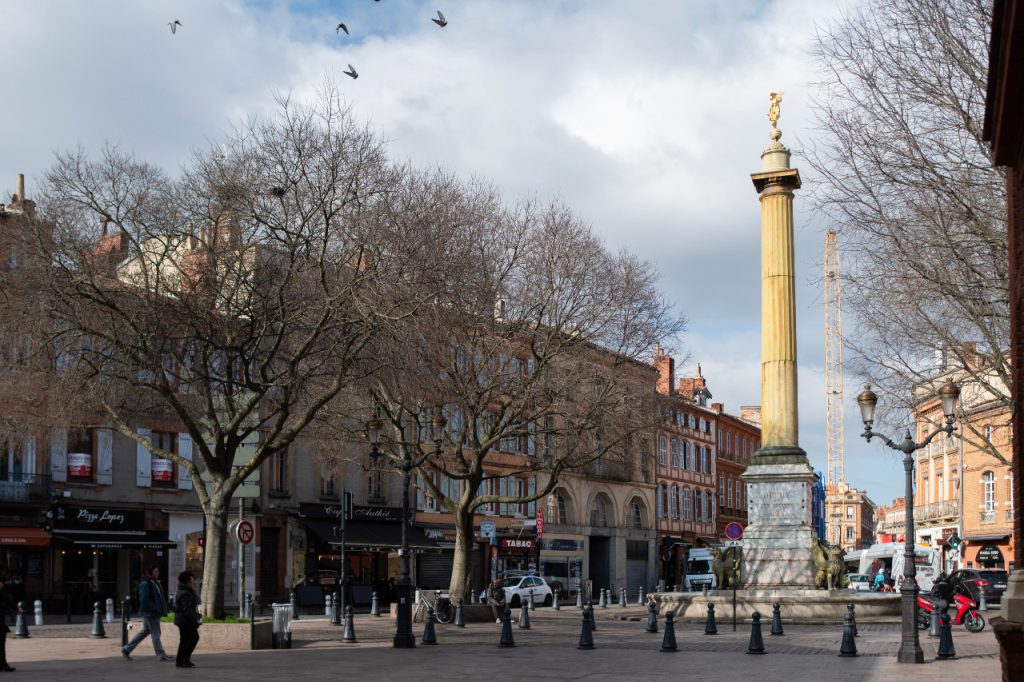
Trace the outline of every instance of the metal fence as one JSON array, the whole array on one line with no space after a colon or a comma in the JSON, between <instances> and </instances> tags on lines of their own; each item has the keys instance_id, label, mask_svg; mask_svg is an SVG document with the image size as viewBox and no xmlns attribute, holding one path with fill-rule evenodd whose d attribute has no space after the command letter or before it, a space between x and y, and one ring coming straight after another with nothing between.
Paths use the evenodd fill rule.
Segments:
<instances>
[{"instance_id":1,"label":"metal fence","mask_svg":"<svg viewBox=\"0 0 1024 682\"><path fill-rule=\"evenodd\" d=\"M10 473L3 473L0 479L0 501L7 502L49 502L51 493L51 476L40 474Z\"/></svg>"}]
</instances>

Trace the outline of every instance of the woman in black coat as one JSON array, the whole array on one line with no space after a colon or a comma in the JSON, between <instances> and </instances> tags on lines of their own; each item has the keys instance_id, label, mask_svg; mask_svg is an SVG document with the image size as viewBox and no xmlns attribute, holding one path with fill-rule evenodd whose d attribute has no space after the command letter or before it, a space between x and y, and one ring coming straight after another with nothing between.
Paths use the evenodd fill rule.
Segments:
<instances>
[{"instance_id":1,"label":"woman in black coat","mask_svg":"<svg viewBox=\"0 0 1024 682\"><path fill-rule=\"evenodd\" d=\"M16 669L8 665L6 657L6 638L9 631L7 624L7 616L16 610L16 606L6 586L10 579L5 565L0 564L0 672L12 672Z\"/></svg>"},{"instance_id":2,"label":"woman in black coat","mask_svg":"<svg viewBox=\"0 0 1024 682\"><path fill-rule=\"evenodd\" d=\"M200 622L200 615L198 611L199 599L193 587L194 575L187 570L179 574L174 606L174 624L179 628L179 642L176 658L176 667L191 668L196 666L191 662L191 656L199 641L198 629Z\"/></svg>"}]
</instances>

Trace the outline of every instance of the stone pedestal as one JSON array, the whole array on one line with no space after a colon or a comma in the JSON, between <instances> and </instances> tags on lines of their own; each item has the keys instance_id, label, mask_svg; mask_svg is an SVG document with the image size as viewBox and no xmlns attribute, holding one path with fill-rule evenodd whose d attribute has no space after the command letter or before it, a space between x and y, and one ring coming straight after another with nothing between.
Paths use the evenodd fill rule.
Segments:
<instances>
[{"instance_id":1,"label":"stone pedestal","mask_svg":"<svg viewBox=\"0 0 1024 682\"><path fill-rule=\"evenodd\" d=\"M811 554L812 541L816 536L811 524L812 496L816 475L807 463L751 465L742 476L747 488L748 524L744 534L744 548L742 554L741 586L745 589L813 589L816 571Z\"/></svg>"}]
</instances>

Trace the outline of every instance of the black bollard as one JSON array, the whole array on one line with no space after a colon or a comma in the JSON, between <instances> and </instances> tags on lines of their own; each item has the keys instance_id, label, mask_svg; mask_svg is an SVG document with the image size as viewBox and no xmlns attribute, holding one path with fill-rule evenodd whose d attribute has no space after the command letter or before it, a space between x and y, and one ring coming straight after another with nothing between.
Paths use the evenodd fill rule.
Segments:
<instances>
[{"instance_id":1,"label":"black bollard","mask_svg":"<svg viewBox=\"0 0 1024 682\"><path fill-rule=\"evenodd\" d=\"M521 612L519 621L518 625L519 629L530 629L529 608L527 603L523 601L521 608Z\"/></svg>"},{"instance_id":2,"label":"black bollard","mask_svg":"<svg viewBox=\"0 0 1024 682\"><path fill-rule=\"evenodd\" d=\"M354 629L354 622L352 608L351 606L347 606L345 610L343 641L345 643L356 643L357 641Z\"/></svg>"},{"instance_id":3,"label":"black bollard","mask_svg":"<svg viewBox=\"0 0 1024 682\"><path fill-rule=\"evenodd\" d=\"M290 616L291 620L300 620L299 612L299 608L297 594L295 590L292 590L290 594Z\"/></svg>"},{"instance_id":4,"label":"black bollard","mask_svg":"<svg viewBox=\"0 0 1024 682\"><path fill-rule=\"evenodd\" d=\"M839 656L842 657L854 657L858 656L853 629L853 618L851 614L847 613L844 618L844 623L843 634Z\"/></svg>"},{"instance_id":5,"label":"black bollard","mask_svg":"<svg viewBox=\"0 0 1024 682\"><path fill-rule=\"evenodd\" d=\"M652 600L648 602L648 613L646 631L649 633L658 633L657 608L657 604Z\"/></svg>"},{"instance_id":6,"label":"black bollard","mask_svg":"<svg viewBox=\"0 0 1024 682\"><path fill-rule=\"evenodd\" d=\"M848 610L848 614L851 619L854 638L858 636L858 630L856 622L855 613L855 605L851 602L847 606Z\"/></svg>"},{"instance_id":7,"label":"black bollard","mask_svg":"<svg viewBox=\"0 0 1024 682\"><path fill-rule=\"evenodd\" d=\"M98 601L94 603L93 622L90 637L95 638L104 638L106 637L103 624L103 614L101 602Z\"/></svg>"},{"instance_id":8,"label":"black bollard","mask_svg":"<svg viewBox=\"0 0 1024 682\"><path fill-rule=\"evenodd\" d=\"M594 649L593 630L591 622L593 616L589 609L584 609L582 615L582 619L581 634L577 649Z\"/></svg>"},{"instance_id":9,"label":"black bollard","mask_svg":"<svg viewBox=\"0 0 1024 682\"><path fill-rule=\"evenodd\" d=\"M627 606L627 593L625 588L620 588L620 606L624 608Z\"/></svg>"},{"instance_id":10,"label":"black bollard","mask_svg":"<svg viewBox=\"0 0 1024 682\"><path fill-rule=\"evenodd\" d=\"M502 625L499 646L501 648L509 648L515 646L513 638L511 622L511 610L507 605L505 609L502 613L501 618Z\"/></svg>"},{"instance_id":11,"label":"black bollard","mask_svg":"<svg viewBox=\"0 0 1024 682\"><path fill-rule=\"evenodd\" d=\"M560 610L559 594L559 590L556 588L553 592L553 607L555 611Z\"/></svg>"},{"instance_id":12,"label":"black bollard","mask_svg":"<svg viewBox=\"0 0 1024 682\"><path fill-rule=\"evenodd\" d=\"M463 597L458 597L456 601L455 613L454 620L454 626L459 627L465 627L463 611Z\"/></svg>"},{"instance_id":13,"label":"black bollard","mask_svg":"<svg viewBox=\"0 0 1024 682\"><path fill-rule=\"evenodd\" d=\"M14 638L29 638L30 636L29 630L27 624L27 620L25 616L25 611L27 607L26 602L22 601L17 604L17 611L15 629L13 635Z\"/></svg>"},{"instance_id":14,"label":"black bollard","mask_svg":"<svg viewBox=\"0 0 1024 682\"><path fill-rule=\"evenodd\" d=\"M677 652L678 650L674 629L674 615L672 611L668 611L665 616L664 633L662 645L660 651L665 652Z\"/></svg>"},{"instance_id":15,"label":"black bollard","mask_svg":"<svg viewBox=\"0 0 1024 682\"><path fill-rule=\"evenodd\" d=\"M950 621L949 613L944 613L940 615L940 628L939 645L937 655L937 660L944 660L955 659L957 656L954 646Z\"/></svg>"},{"instance_id":16,"label":"black bollard","mask_svg":"<svg viewBox=\"0 0 1024 682\"><path fill-rule=\"evenodd\" d=\"M331 600L332 607L330 624L338 626L342 625L342 616L340 594L339 592L335 592Z\"/></svg>"},{"instance_id":17,"label":"black bollard","mask_svg":"<svg viewBox=\"0 0 1024 682\"><path fill-rule=\"evenodd\" d=\"M130 606L130 600L127 596L122 602L121 609L121 645L122 647L126 646L129 640L128 635L128 626Z\"/></svg>"},{"instance_id":18,"label":"black bollard","mask_svg":"<svg viewBox=\"0 0 1024 682\"><path fill-rule=\"evenodd\" d=\"M370 615L379 617L381 615L380 611L379 596L375 590L372 594L372 599L371 606Z\"/></svg>"},{"instance_id":19,"label":"black bollard","mask_svg":"<svg viewBox=\"0 0 1024 682\"><path fill-rule=\"evenodd\" d=\"M784 634L781 616L781 609L780 604L776 602L777 603L773 603L773 613L770 634L771 636L780 635L784 635Z\"/></svg>"},{"instance_id":20,"label":"black bollard","mask_svg":"<svg viewBox=\"0 0 1024 682\"><path fill-rule=\"evenodd\" d=\"M597 630L596 625L596 618L594 614L594 608L592 602L588 601L585 609L590 611L591 615L590 621L592 630L595 631Z\"/></svg>"},{"instance_id":21,"label":"black bollard","mask_svg":"<svg viewBox=\"0 0 1024 682\"><path fill-rule=\"evenodd\" d=\"M714 635L718 634L715 613L715 605L712 603L708 603L708 611L706 624L704 634L707 635Z\"/></svg>"},{"instance_id":22,"label":"black bollard","mask_svg":"<svg viewBox=\"0 0 1024 682\"><path fill-rule=\"evenodd\" d=\"M761 614L755 610L752 614L752 626L750 639L746 653L751 654L764 654L765 650L762 636L760 618L761 620Z\"/></svg>"},{"instance_id":23,"label":"black bollard","mask_svg":"<svg viewBox=\"0 0 1024 682\"><path fill-rule=\"evenodd\" d=\"M435 616L433 607L429 606L428 605L425 617L424 631L422 636L421 643L425 645L438 645L435 628Z\"/></svg>"}]
</instances>

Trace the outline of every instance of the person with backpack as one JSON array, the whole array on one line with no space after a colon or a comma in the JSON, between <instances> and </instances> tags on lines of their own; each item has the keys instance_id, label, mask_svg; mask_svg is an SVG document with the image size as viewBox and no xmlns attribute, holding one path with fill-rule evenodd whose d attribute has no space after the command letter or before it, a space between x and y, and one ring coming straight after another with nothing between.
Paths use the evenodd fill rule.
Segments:
<instances>
[{"instance_id":1,"label":"person with backpack","mask_svg":"<svg viewBox=\"0 0 1024 682\"><path fill-rule=\"evenodd\" d=\"M155 653L158 661L169 661L175 659L165 653L161 640L161 618L168 614L167 603L159 583L160 571L159 566L153 565L138 586L139 605L139 614L143 621L143 626L141 630L128 644L121 648L122 655L129 660L132 652L147 636L151 636Z\"/></svg>"}]
</instances>

